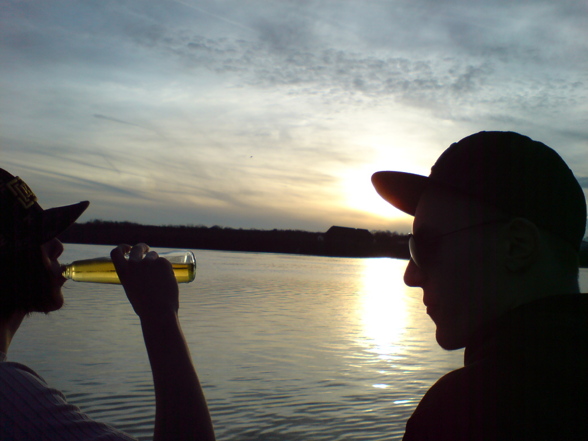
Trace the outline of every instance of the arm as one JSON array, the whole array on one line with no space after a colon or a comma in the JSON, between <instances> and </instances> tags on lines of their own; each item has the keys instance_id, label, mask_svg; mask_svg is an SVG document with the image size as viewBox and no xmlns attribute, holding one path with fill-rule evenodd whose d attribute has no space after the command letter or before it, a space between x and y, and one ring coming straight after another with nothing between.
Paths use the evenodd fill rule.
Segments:
<instances>
[{"instance_id":1,"label":"arm","mask_svg":"<svg viewBox=\"0 0 588 441\"><path fill-rule=\"evenodd\" d=\"M191 359L188 347L181 329L178 316L179 300L179 291L170 263L153 252L148 252L148 245L140 244L132 247L123 244L111 251L111 256L128 298L140 320L153 375L156 401L156 416L153 440L188 440L209 441L215 438L212 424L204 396ZM128 261L124 258L124 253L131 251Z\"/></svg>"}]
</instances>

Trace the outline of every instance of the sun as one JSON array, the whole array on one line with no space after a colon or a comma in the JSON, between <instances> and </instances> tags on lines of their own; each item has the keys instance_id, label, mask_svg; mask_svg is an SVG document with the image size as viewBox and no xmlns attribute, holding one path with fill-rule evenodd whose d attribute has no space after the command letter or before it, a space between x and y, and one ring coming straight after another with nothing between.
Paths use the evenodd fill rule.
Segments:
<instances>
[{"instance_id":1,"label":"sun","mask_svg":"<svg viewBox=\"0 0 588 441\"><path fill-rule=\"evenodd\" d=\"M412 172L420 174L426 174L428 170L421 165L422 159L419 155L415 154L415 149L404 147L415 145L414 140L397 140L397 145L404 146L395 148L387 144L383 143L381 139L375 138L364 141L365 149L364 162L360 163L341 171L340 176L341 188L347 207L355 211L359 211L381 219L398 220L405 218L406 214L397 209L381 198L374 188L371 182L372 173L383 170L394 170Z\"/></svg>"},{"instance_id":2,"label":"sun","mask_svg":"<svg viewBox=\"0 0 588 441\"><path fill-rule=\"evenodd\" d=\"M403 213L381 198L374 188L371 182L371 175L376 171L375 167L363 167L365 168L352 170L345 173L342 177L342 193L345 198L345 204L353 210L363 212L375 217L390 219L399 218L403 217Z\"/></svg>"}]
</instances>

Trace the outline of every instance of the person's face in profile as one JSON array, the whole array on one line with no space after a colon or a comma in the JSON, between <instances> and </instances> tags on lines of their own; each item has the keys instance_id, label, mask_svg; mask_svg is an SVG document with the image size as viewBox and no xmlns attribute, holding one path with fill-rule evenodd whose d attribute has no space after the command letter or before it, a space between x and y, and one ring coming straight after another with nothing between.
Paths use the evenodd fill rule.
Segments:
<instances>
[{"instance_id":1,"label":"person's face in profile","mask_svg":"<svg viewBox=\"0 0 588 441\"><path fill-rule=\"evenodd\" d=\"M495 316L498 307L496 303L497 285L496 232L505 216L485 205L464 196L440 189L428 189L419 201L413 224L413 249L417 263L412 258L407 267L404 278L406 285L423 288L423 301L430 316L437 326L436 339L440 346L446 349L457 349L465 346L469 337L481 324Z\"/></svg>"},{"instance_id":2,"label":"person's face in profile","mask_svg":"<svg viewBox=\"0 0 588 441\"><path fill-rule=\"evenodd\" d=\"M48 292L41 294L47 296L49 307L52 311L60 309L63 305L64 301L62 291L62 287L66 280L62 275L62 267L58 261L59 256L61 255L64 249L63 244L57 239L53 239L41 246L42 254L43 266L47 271L49 278L49 283L47 288Z\"/></svg>"}]
</instances>

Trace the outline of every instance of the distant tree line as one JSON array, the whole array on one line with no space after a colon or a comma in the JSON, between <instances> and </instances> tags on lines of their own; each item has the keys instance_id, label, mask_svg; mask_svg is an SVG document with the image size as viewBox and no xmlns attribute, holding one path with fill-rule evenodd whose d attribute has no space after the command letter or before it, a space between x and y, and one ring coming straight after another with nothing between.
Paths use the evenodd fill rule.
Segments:
<instances>
[{"instance_id":1,"label":"distant tree line","mask_svg":"<svg viewBox=\"0 0 588 441\"><path fill-rule=\"evenodd\" d=\"M408 235L389 231L374 231L336 226L332 226L327 232L312 232L297 230L278 230L238 229L216 226L153 226L127 222L94 220L86 223L76 223L60 236L62 241L72 243L115 245L121 243L133 244L143 241L154 247L201 249L301 254L346 257L388 257L406 259L410 257L408 249ZM583 242L580 254L580 267L588 267L588 242Z\"/></svg>"},{"instance_id":2,"label":"distant tree line","mask_svg":"<svg viewBox=\"0 0 588 441\"><path fill-rule=\"evenodd\" d=\"M371 231L342 227L332 227L326 232L312 232L297 230L278 230L238 229L216 226L159 226L143 225L135 223L94 220L86 223L76 223L60 236L61 241L73 243L114 245L120 243L134 243L145 242L154 247L159 247L281 253L317 255L344 257L381 257L408 258L408 235L388 231Z\"/></svg>"}]
</instances>

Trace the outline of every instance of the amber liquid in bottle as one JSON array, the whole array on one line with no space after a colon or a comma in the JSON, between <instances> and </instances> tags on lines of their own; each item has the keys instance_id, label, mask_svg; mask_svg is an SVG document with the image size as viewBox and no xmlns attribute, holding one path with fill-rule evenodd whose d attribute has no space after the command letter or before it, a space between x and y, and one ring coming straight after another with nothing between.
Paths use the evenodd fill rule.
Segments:
<instances>
[{"instance_id":1,"label":"amber liquid in bottle","mask_svg":"<svg viewBox=\"0 0 588 441\"><path fill-rule=\"evenodd\" d=\"M65 267L63 274L65 278L80 282L89 282L98 283L117 284L121 283L114 267L112 260L108 257L100 257L98 258L75 261ZM196 271L196 262L193 253L189 251L162 253L159 256L165 258L171 262L175 277L178 283L187 283L191 282L195 279Z\"/></svg>"}]
</instances>

